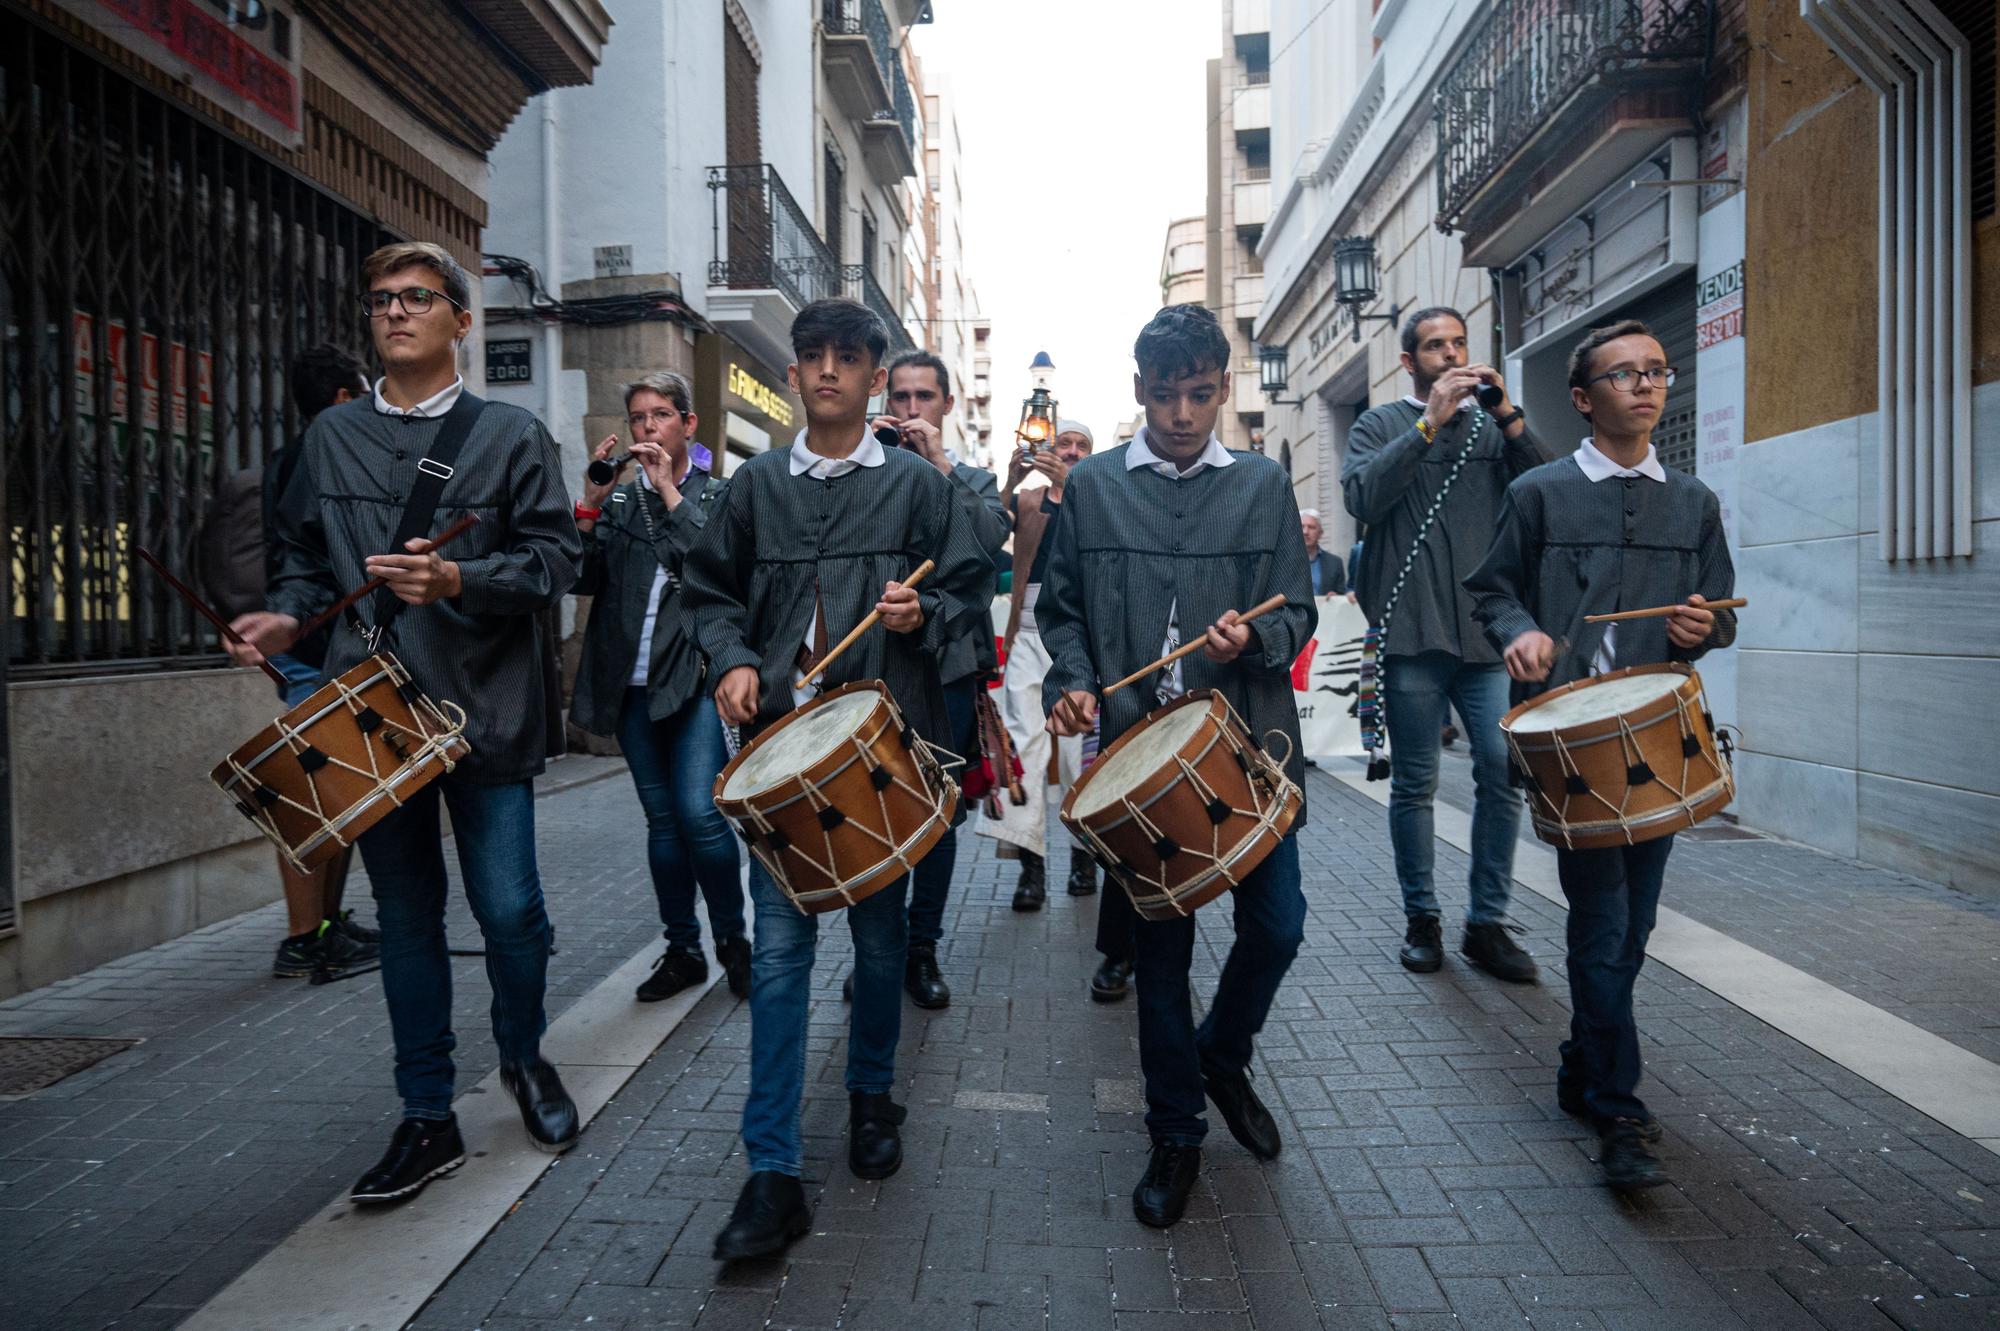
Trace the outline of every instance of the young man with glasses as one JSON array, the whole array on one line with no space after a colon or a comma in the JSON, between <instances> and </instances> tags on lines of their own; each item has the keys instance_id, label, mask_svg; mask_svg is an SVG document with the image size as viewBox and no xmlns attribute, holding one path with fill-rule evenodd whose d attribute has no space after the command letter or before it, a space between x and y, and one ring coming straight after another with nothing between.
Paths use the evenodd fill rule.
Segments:
<instances>
[{"instance_id":1,"label":"young man with glasses","mask_svg":"<svg viewBox=\"0 0 2000 1331\"><path fill-rule=\"evenodd\" d=\"M1474 613L1515 683L1514 702L1610 670L1671 661L1690 662L1735 640L1734 612L1707 609L1703 603L1732 595L1733 569L1715 495L1695 477L1662 467L1651 439L1676 374L1646 324L1629 320L1591 331L1573 352L1568 372L1572 402L1593 429L1574 454L1531 471L1509 486L1492 546L1465 585L1475 599ZM1558 1103L1567 1112L1588 1118L1601 1134L1601 1163L1610 1186L1623 1191L1657 1186L1667 1178L1648 1145L1661 1129L1635 1093L1642 1067L1632 999L1674 838L1670 836L1627 847L1556 851L1561 885L1568 904L1567 961L1573 1016L1557 1080ZM1673 616L1587 626L1585 615L1673 603Z\"/></svg>"},{"instance_id":2,"label":"young man with glasses","mask_svg":"<svg viewBox=\"0 0 2000 1331\"><path fill-rule=\"evenodd\" d=\"M347 590L384 576L388 593L360 602L334 633L324 671L335 677L378 649L395 653L423 693L464 708L469 755L358 839L377 905L383 984L391 1021L404 1117L384 1157L351 1190L357 1204L399 1200L463 1162L465 1150L453 1112L452 966L445 940L446 875L439 807L449 807L466 894L483 935L502 1083L517 1102L534 1146L565 1151L579 1134L577 1111L555 1070L539 1053L551 932L536 864L532 778L545 767L545 717L536 613L557 602L576 579L581 550L553 440L538 420L519 408L472 398L457 371L457 350L471 328L471 282L449 252L431 243L400 243L379 249L364 262L362 303L385 374L364 398L325 410L314 420L275 517L279 556L266 610L240 617L234 627L248 643L231 651L244 664L291 648L302 625ZM468 512L481 519L441 556L420 536L395 549L413 490L424 475L446 477L433 512L413 514L431 534ZM450 465L429 456L453 415L470 424Z\"/></svg>"},{"instance_id":3,"label":"young man with glasses","mask_svg":"<svg viewBox=\"0 0 2000 1331\"><path fill-rule=\"evenodd\" d=\"M592 468L609 476L600 483L587 471L574 515L584 542L583 571L573 592L593 597L570 715L584 730L617 737L645 814L649 865L667 947L635 995L641 1003L662 1000L708 978L695 902L697 885L707 907L717 955L732 994L748 997L751 963L736 838L711 796L714 779L727 762L721 721L705 687L707 666L679 609L684 558L727 488L709 472L713 457L694 440L693 390L682 375L657 371L626 386L624 397L638 476L623 484L616 434L594 451Z\"/></svg>"},{"instance_id":4,"label":"young man with glasses","mask_svg":"<svg viewBox=\"0 0 2000 1331\"><path fill-rule=\"evenodd\" d=\"M1401 963L1412 972L1433 973L1443 965L1441 914L1434 883L1434 801L1443 732L1454 706L1467 724L1475 783L1468 903L1460 950L1467 959L1503 980L1527 984L1538 978L1535 963L1510 937L1507 920L1519 810L1497 721L1506 709L1507 675L1471 617L1471 600L1460 588L1490 541L1505 486L1544 458L1496 370L1470 361L1465 320L1457 310L1438 306L1416 310L1401 327L1402 366L1412 377L1414 394L1362 412L1349 433L1341 480L1347 508L1368 530L1353 572L1359 604L1382 633L1380 651L1391 788L1388 814L1395 865L1407 921ZM1490 413L1476 404L1475 393L1488 385L1501 395Z\"/></svg>"}]
</instances>

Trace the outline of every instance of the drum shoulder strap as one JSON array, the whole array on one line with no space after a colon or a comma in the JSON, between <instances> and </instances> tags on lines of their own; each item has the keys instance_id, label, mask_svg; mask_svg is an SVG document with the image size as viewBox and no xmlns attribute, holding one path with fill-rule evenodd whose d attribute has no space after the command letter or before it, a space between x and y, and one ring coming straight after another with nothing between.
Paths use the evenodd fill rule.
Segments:
<instances>
[{"instance_id":1,"label":"drum shoulder strap","mask_svg":"<svg viewBox=\"0 0 2000 1331\"><path fill-rule=\"evenodd\" d=\"M400 554L410 540L429 536L444 488L453 475L457 458L487 402L463 389L444 418L432 444L418 464L418 470L391 544L391 550ZM374 633L384 634L405 606L387 587L377 591L371 602Z\"/></svg>"}]
</instances>

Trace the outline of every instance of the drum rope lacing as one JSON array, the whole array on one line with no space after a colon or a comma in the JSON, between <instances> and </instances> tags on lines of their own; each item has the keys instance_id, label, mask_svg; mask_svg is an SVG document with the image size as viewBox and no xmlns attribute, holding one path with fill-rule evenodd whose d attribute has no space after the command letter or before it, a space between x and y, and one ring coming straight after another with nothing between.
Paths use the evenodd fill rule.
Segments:
<instances>
[{"instance_id":1,"label":"drum rope lacing","mask_svg":"<svg viewBox=\"0 0 2000 1331\"><path fill-rule=\"evenodd\" d=\"M1379 624L1369 626L1364 636L1356 714L1368 760L1367 780L1378 780L1388 776L1387 767L1379 754L1386 736L1386 683L1381 662L1386 646L1393 613L1399 602L1401 591L1456 480L1482 438L1487 413L1474 406L1472 426L1467 441L1426 512L1389 593Z\"/></svg>"},{"instance_id":2,"label":"drum rope lacing","mask_svg":"<svg viewBox=\"0 0 2000 1331\"><path fill-rule=\"evenodd\" d=\"M310 806L257 779L254 769L243 765L233 753L224 761L233 778L222 786L226 793L243 784L256 803L238 800L239 807L301 873L306 872L299 857L330 838L343 847L353 844L340 833L345 819L382 795L398 808L404 805L398 790L403 775L438 757L449 774L457 765L450 748L459 738L467 721L464 711L448 699L439 704L420 693L408 700L416 729L376 712L380 724L367 736L382 735L384 745L398 754L399 762L385 774L372 744L363 743L369 769L364 769L313 746L304 729L288 726L282 716L274 722L282 749L296 759L309 751L320 753L327 765L371 781L373 787L340 811L341 824L328 816L313 774L307 773ZM284 838L267 807L283 804L318 819L322 828L295 850ZM372 709L359 690L338 677L328 682L337 692L336 702L357 718ZM410 684L410 677L393 657L385 657L387 670L365 682L370 686L386 681L397 688ZM402 735L421 741L413 752L406 754L390 741L389 735Z\"/></svg>"},{"instance_id":3,"label":"drum rope lacing","mask_svg":"<svg viewBox=\"0 0 2000 1331\"><path fill-rule=\"evenodd\" d=\"M1094 857L1124 879L1135 908L1145 917L1157 919L1162 908L1184 917L1193 913L1180 903L1221 876L1232 890L1242 884L1234 870L1245 849L1255 844L1300 794L1279 763L1242 738L1249 733L1227 698L1215 693L1236 726L1220 726L1220 737L1244 767L1253 808L1243 809L1228 804L1200 774L1194 762L1177 752L1174 763L1205 805L1225 808L1228 815L1251 818L1257 823L1253 831L1226 849L1221 844L1221 820L1210 817L1211 848L1207 853L1177 844L1128 794L1119 796L1115 807L1121 807L1131 821L1151 842L1173 844L1176 851L1207 862L1211 866L1175 889L1168 886L1164 866L1156 878L1142 874L1124 862L1090 824L1079 819L1069 824L1071 832L1082 835ZM1146 896L1132 889L1137 884L1154 890Z\"/></svg>"},{"instance_id":4,"label":"drum rope lacing","mask_svg":"<svg viewBox=\"0 0 2000 1331\"><path fill-rule=\"evenodd\" d=\"M873 746L885 732L903 729L900 712L892 700L885 700L889 711L882 724L869 735L853 734L835 748L849 747L869 773L888 772L889 781L877 786L871 780L882 829L893 830L888 801L889 788L899 789L932 811L906 840L901 843L840 811L821 786L801 773L792 777L814 814L830 808L842 813L841 819L831 824L820 820L826 859L820 861L787 837L777 850L769 848L773 832L782 832L760 808L746 801L743 815L733 816L751 849L787 897L805 914L805 903L837 895L847 907L857 904L852 885L874 876L890 863L898 863L907 874L917 865L908 852L943 817L941 797L949 765L963 765L964 759L917 736L911 752L926 790L915 787L876 758ZM858 872L842 878L833 841L833 828L847 825L885 849L889 854ZM831 882L834 886L805 893L793 890L781 858L787 849ZM943 753L953 760L947 764L936 755Z\"/></svg>"}]
</instances>

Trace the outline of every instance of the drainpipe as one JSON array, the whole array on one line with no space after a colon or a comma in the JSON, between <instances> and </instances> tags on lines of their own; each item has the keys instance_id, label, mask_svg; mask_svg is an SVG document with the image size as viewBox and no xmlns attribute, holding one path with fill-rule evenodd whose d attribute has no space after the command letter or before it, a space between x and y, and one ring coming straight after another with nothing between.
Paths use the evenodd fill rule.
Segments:
<instances>
[{"instance_id":1,"label":"drainpipe","mask_svg":"<svg viewBox=\"0 0 2000 1331\"><path fill-rule=\"evenodd\" d=\"M541 127L544 283L552 299L561 300L561 223L557 143L559 123L556 89L551 89L541 95ZM559 324L551 322L543 327L543 423L560 440L557 418L557 380L562 348L562 332Z\"/></svg>"}]
</instances>

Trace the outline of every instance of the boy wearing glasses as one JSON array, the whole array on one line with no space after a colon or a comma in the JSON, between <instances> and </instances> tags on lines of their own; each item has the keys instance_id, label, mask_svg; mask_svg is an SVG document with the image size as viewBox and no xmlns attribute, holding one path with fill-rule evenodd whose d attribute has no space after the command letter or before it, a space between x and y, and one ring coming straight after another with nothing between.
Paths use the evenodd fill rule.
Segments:
<instances>
[{"instance_id":1,"label":"boy wearing glasses","mask_svg":"<svg viewBox=\"0 0 2000 1331\"><path fill-rule=\"evenodd\" d=\"M635 995L640 1002L660 1001L707 979L695 891L705 900L719 960L732 994L748 997L751 965L736 838L712 799L712 783L726 761L722 723L704 687L707 667L680 612L683 560L726 490L726 482L711 475L712 455L693 439L697 422L688 380L672 372L654 372L627 385L624 396L637 476L625 483L616 434L599 444L592 465L604 481L586 475L574 514L584 542L583 570L574 592L593 597L570 716L588 732L617 736L646 818L648 862L667 947Z\"/></svg>"},{"instance_id":2,"label":"boy wearing glasses","mask_svg":"<svg viewBox=\"0 0 2000 1331\"><path fill-rule=\"evenodd\" d=\"M447 888L439 803L450 811L466 894L483 936L502 1083L517 1102L533 1145L550 1152L566 1150L579 1134L577 1111L555 1070L540 1054L550 930L536 864L532 778L545 767L545 707L535 613L557 602L576 580L581 548L553 440L526 410L473 398L457 371L457 349L471 327L469 278L448 252L432 243L399 243L377 250L364 262L362 305L384 373L367 396L322 411L312 424L274 520L278 564L263 611L239 617L234 626L247 643L230 651L243 664L290 649L302 625L346 591L380 575L388 588L354 607L329 644L325 675L335 677L378 649L393 652L426 695L464 708L469 755L358 839L379 912L381 973L396 1048L396 1082L405 1113L386 1154L351 1190L355 1203L403 1199L463 1163L465 1150L453 1112L451 969L443 927ZM395 546L410 496L424 474L446 479L422 530L432 534L468 512L481 519L441 557L422 536ZM428 455L453 415L469 426L449 467Z\"/></svg>"},{"instance_id":3,"label":"boy wearing glasses","mask_svg":"<svg viewBox=\"0 0 2000 1331\"><path fill-rule=\"evenodd\" d=\"M1733 594L1733 571L1715 495L1695 477L1663 468L1651 440L1675 373L1645 324L1629 320L1591 331L1572 353L1568 372L1572 403L1593 429L1574 454L1521 475L1507 490L1496 536L1480 567L1465 580L1477 617L1513 679L1515 702L1585 677L1638 665L1694 660L1735 640L1735 615L1703 604ZM1601 1135L1600 1161L1609 1185L1622 1191L1653 1187L1668 1181L1649 1145L1661 1129L1635 1093L1642 1068L1632 995L1655 918L1671 836L1635 845L1595 850L1557 849L1559 876L1569 908L1566 939L1573 1018L1556 1083L1562 1110L1588 1119ZM1587 626L1585 615L1674 603L1673 616Z\"/></svg>"}]
</instances>

